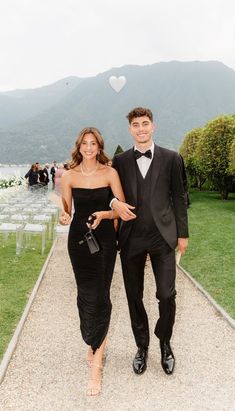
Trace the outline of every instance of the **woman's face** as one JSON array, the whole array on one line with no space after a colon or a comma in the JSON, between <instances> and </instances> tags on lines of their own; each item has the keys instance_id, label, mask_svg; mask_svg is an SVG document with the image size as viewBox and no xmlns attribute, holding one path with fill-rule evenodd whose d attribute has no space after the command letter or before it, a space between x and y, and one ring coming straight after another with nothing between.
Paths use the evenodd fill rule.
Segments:
<instances>
[{"instance_id":1,"label":"woman's face","mask_svg":"<svg viewBox=\"0 0 235 411\"><path fill-rule=\"evenodd\" d=\"M99 146L95 136L91 133L88 133L84 135L80 148L80 152L84 159L95 159L99 151Z\"/></svg>"}]
</instances>

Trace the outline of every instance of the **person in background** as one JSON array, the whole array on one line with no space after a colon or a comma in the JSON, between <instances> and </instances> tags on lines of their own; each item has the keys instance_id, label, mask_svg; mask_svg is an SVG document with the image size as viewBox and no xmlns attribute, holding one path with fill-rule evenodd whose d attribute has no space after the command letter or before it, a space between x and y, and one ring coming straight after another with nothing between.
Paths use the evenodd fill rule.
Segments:
<instances>
[{"instance_id":1,"label":"person in background","mask_svg":"<svg viewBox=\"0 0 235 411\"><path fill-rule=\"evenodd\" d=\"M36 188L39 182L39 177L38 170L35 162L31 167L29 171L25 174L25 178L28 180L28 184L30 188Z\"/></svg>"},{"instance_id":2,"label":"person in background","mask_svg":"<svg viewBox=\"0 0 235 411\"><path fill-rule=\"evenodd\" d=\"M43 170L45 175L46 175L46 182L45 180L46 184L47 185L48 185L50 180L49 179L49 170L48 172L49 168L49 165L50 164L46 163Z\"/></svg>"},{"instance_id":3,"label":"person in background","mask_svg":"<svg viewBox=\"0 0 235 411\"><path fill-rule=\"evenodd\" d=\"M40 165L38 167L39 183L42 185L40 186L46 187L48 184L48 174L47 170Z\"/></svg>"},{"instance_id":4,"label":"person in background","mask_svg":"<svg viewBox=\"0 0 235 411\"><path fill-rule=\"evenodd\" d=\"M63 165L65 170L69 170L69 164L68 163L64 163Z\"/></svg>"},{"instance_id":5,"label":"person in background","mask_svg":"<svg viewBox=\"0 0 235 411\"><path fill-rule=\"evenodd\" d=\"M52 177L52 182L53 188L54 190L55 182L55 174L58 167L57 168L57 163L54 159L53 164L51 168L50 173Z\"/></svg>"}]
</instances>

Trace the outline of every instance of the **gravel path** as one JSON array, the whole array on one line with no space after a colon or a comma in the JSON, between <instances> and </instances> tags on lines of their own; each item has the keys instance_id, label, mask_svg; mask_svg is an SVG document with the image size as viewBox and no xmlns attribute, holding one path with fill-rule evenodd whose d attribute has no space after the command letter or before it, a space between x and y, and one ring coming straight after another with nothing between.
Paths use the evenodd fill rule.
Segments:
<instances>
[{"instance_id":1,"label":"gravel path","mask_svg":"<svg viewBox=\"0 0 235 411\"><path fill-rule=\"evenodd\" d=\"M153 276L148 262L146 272L145 299L152 331L147 372L142 376L136 376L132 370L132 360L136 350L131 330L119 259L117 261L112 288L113 309L104 371L102 395L91 398L85 396L88 371L85 359L86 347L80 336L78 315L76 305L76 288L66 249L66 235L62 235L59 239L49 263L47 270L22 332L20 340L0 389L0 411L54 410L69 411L75 410L86 411L116 411L139 410L174 411L235 410L235 346L234 331L203 296L180 271L177 277L177 314L172 343L177 362L174 374L170 377L164 374L160 365L160 352L157 339L153 334L157 309Z\"/></svg>"}]
</instances>

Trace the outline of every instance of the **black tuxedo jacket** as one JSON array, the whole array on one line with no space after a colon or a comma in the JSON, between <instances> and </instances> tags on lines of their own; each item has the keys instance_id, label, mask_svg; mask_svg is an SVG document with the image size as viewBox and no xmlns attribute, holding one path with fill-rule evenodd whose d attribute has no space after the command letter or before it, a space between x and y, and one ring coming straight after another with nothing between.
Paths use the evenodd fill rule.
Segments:
<instances>
[{"instance_id":1,"label":"black tuxedo jacket","mask_svg":"<svg viewBox=\"0 0 235 411\"><path fill-rule=\"evenodd\" d=\"M154 156L152 162L151 198L150 205L151 212L156 225L162 236L173 250L177 244L177 238L188 238L187 208L185 199L182 175L182 162L179 154L173 151L154 145ZM113 162L113 166L117 171L119 175L123 189L126 201L129 205L137 206L137 187L136 168L133 148L125 152L114 157ZM122 248L131 233L132 221L126 222L122 221L119 233L119 247Z\"/></svg>"}]
</instances>

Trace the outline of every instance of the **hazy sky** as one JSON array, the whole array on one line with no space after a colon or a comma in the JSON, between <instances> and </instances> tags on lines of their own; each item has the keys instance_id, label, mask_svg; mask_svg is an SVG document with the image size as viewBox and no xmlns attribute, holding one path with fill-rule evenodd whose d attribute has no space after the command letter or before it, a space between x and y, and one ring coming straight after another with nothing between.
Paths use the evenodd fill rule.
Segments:
<instances>
[{"instance_id":1,"label":"hazy sky","mask_svg":"<svg viewBox=\"0 0 235 411\"><path fill-rule=\"evenodd\" d=\"M235 69L235 0L89 0L1 0L0 7L0 91L22 88L33 88L48 84L71 75L82 77L93 76L108 69L128 64L150 64L162 61L218 60Z\"/></svg>"}]
</instances>

